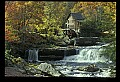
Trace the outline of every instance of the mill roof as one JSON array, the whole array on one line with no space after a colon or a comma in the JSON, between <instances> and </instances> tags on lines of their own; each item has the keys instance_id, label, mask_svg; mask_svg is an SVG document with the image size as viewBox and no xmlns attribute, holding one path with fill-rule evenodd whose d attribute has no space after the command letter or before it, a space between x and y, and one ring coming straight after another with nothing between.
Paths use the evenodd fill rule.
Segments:
<instances>
[{"instance_id":1,"label":"mill roof","mask_svg":"<svg viewBox=\"0 0 120 82\"><path fill-rule=\"evenodd\" d=\"M70 14L74 19L79 20L83 20L84 18L81 13L72 13Z\"/></svg>"}]
</instances>

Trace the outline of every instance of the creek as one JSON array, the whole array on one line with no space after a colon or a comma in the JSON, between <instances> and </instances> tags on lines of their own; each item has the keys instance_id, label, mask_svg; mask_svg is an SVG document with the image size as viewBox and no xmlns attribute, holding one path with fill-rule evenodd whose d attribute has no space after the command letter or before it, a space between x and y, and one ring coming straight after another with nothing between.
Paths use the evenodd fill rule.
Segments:
<instances>
[{"instance_id":1,"label":"creek","mask_svg":"<svg viewBox=\"0 0 120 82\"><path fill-rule=\"evenodd\" d=\"M103 56L100 56L101 51L102 51L101 47L104 46L108 45L106 44L107 45L103 45L89 46L84 46L76 48L76 53L77 53L76 55L66 56L68 54L65 54L64 59L56 61L49 61L49 63L55 65L55 68L64 74L68 77L111 77L110 74L111 74L110 69L111 71L110 66L113 65L112 61L109 60ZM85 67L91 64L95 64L98 68L102 69L102 72L100 71L93 72L81 71L77 69L81 67Z\"/></svg>"},{"instance_id":2,"label":"creek","mask_svg":"<svg viewBox=\"0 0 120 82\"><path fill-rule=\"evenodd\" d=\"M100 55L102 51L102 47L101 49L102 46L106 46L109 44L105 44L103 45L87 46L74 46L76 50L76 54L74 55L72 55L68 56L66 52L65 54L66 50L64 50L64 58L61 60L51 61L53 60L49 61L44 61L50 64L53 64L54 65L56 70L58 70L66 76L69 77L111 77L110 74L111 74L110 69L111 71L110 66L113 66L114 65L112 61L111 62L108 58L104 58L106 57ZM103 71L100 71L90 72L78 70L78 68L83 67L85 67L90 65L93 64L95 65ZM29 61L33 60L35 61L39 61L38 58L38 50L32 49L34 50L29 50L28 62Z\"/></svg>"}]
</instances>

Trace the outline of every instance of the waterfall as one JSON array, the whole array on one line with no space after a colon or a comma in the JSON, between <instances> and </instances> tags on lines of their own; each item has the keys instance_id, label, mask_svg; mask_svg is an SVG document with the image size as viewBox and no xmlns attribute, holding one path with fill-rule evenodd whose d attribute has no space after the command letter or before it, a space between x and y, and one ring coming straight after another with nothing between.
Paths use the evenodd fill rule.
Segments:
<instances>
[{"instance_id":1,"label":"waterfall","mask_svg":"<svg viewBox=\"0 0 120 82\"><path fill-rule=\"evenodd\" d=\"M28 56L28 60L29 62L38 61L38 49L32 49L34 50L30 49L29 52Z\"/></svg>"},{"instance_id":2,"label":"waterfall","mask_svg":"<svg viewBox=\"0 0 120 82\"><path fill-rule=\"evenodd\" d=\"M74 39L74 47L76 44L76 39Z\"/></svg>"},{"instance_id":3,"label":"waterfall","mask_svg":"<svg viewBox=\"0 0 120 82\"><path fill-rule=\"evenodd\" d=\"M64 57L64 61L67 61L70 62L68 61L73 62L104 62L108 60L104 57L102 57L104 56L100 57L101 50L102 52L101 46L89 46L85 47L79 47L79 49L76 49L76 52L80 51L79 52L77 55L67 56Z\"/></svg>"}]
</instances>

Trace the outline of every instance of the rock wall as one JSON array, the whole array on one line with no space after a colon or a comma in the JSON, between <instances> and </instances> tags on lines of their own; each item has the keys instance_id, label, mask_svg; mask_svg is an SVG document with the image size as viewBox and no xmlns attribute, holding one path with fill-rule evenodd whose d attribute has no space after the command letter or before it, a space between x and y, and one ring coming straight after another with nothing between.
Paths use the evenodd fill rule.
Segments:
<instances>
[{"instance_id":1,"label":"rock wall","mask_svg":"<svg viewBox=\"0 0 120 82\"><path fill-rule=\"evenodd\" d=\"M75 55L79 53L77 51L76 53L76 48L69 48L63 47L65 48L51 48L39 49L38 54L38 60L42 60L40 61L47 60L62 60L64 57L65 56ZM24 59L28 60L28 56L29 52L28 54L29 50L27 50L25 55Z\"/></svg>"},{"instance_id":2,"label":"rock wall","mask_svg":"<svg viewBox=\"0 0 120 82\"><path fill-rule=\"evenodd\" d=\"M41 60L59 60L64 58L64 49L50 48L46 48L44 49L40 49L38 55L39 53L38 59Z\"/></svg>"}]
</instances>

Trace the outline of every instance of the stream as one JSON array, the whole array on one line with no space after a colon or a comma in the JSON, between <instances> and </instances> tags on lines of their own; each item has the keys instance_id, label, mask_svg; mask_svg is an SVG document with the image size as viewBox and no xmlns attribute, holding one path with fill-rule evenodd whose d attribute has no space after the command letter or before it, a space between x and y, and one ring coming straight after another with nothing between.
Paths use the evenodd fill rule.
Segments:
<instances>
[{"instance_id":1,"label":"stream","mask_svg":"<svg viewBox=\"0 0 120 82\"><path fill-rule=\"evenodd\" d=\"M106 58L104 56L100 56L101 51L102 51L101 47L106 45L97 45L95 46L86 46L78 47L76 50L77 55L67 56L65 54L64 59L56 61L48 61L48 63L55 65L55 68L64 74L66 75L64 76L71 77L111 77L110 74L111 73L110 70L112 69L108 68L112 65L113 65L112 61L110 61ZM94 64L101 69L102 69L102 72L100 71L93 72L81 71L76 68L83 67L85 67L91 64Z\"/></svg>"},{"instance_id":2,"label":"stream","mask_svg":"<svg viewBox=\"0 0 120 82\"><path fill-rule=\"evenodd\" d=\"M65 49L64 52L64 58L61 60L51 61L53 60L49 61L44 61L50 64L54 65L55 69L59 71L65 75L67 77L111 77L111 68L109 67L114 66L115 66L115 64L107 58L104 58L106 57L100 55L103 49L100 47L105 46L106 46L109 44L101 44L103 45L87 46L74 46L76 51L76 54L74 55L69 55L68 57L68 54L67 54ZM34 61L38 61L38 48L37 50L35 49L31 50L29 50L29 54L28 59L29 62ZM97 71L92 72L90 71L82 70L80 69L84 67L85 68L91 65L96 65L94 66L100 69ZM66 50L68 47L65 47ZM115 69L114 71L116 71ZM101 70L103 71L100 71ZM115 75L114 76L115 78Z\"/></svg>"}]
</instances>

